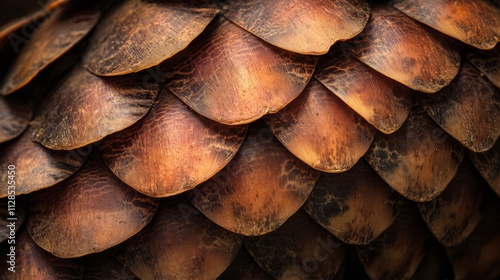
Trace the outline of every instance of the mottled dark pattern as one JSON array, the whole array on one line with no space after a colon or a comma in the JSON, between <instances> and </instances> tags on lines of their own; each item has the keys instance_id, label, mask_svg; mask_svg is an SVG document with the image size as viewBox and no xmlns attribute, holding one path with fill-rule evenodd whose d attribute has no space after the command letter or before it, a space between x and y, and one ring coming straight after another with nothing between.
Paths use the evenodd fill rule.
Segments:
<instances>
[{"instance_id":1,"label":"mottled dark pattern","mask_svg":"<svg viewBox=\"0 0 500 280\"><path fill-rule=\"evenodd\" d=\"M419 106L413 108L407 120L401 129L390 135L377 134L372 146L364 156L375 170L389 185L408 199L419 202L428 201L438 197L455 175L463 158L464 150L462 146L440 128Z\"/></svg>"},{"instance_id":2,"label":"mottled dark pattern","mask_svg":"<svg viewBox=\"0 0 500 280\"><path fill-rule=\"evenodd\" d=\"M244 245L242 247L235 258L231 264L217 279L220 280L232 280L236 279L243 280L252 280L256 279L263 280L271 280L275 279L261 268L249 254Z\"/></svg>"},{"instance_id":3,"label":"mottled dark pattern","mask_svg":"<svg viewBox=\"0 0 500 280\"><path fill-rule=\"evenodd\" d=\"M0 144L18 137L28 126L28 124L31 119L33 114L33 110L32 105L23 98L19 98L19 96L10 96L6 97L0 96Z\"/></svg>"},{"instance_id":4,"label":"mottled dark pattern","mask_svg":"<svg viewBox=\"0 0 500 280\"><path fill-rule=\"evenodd\" d=\"M449 86L434 95L420 94L418 98L426 111L445 131L458 140L465 146L475 152L481 152L489 150L494 144L500 136L500 89L495 86L482 76L483 75L466 60L463 60L458 76Z\"/></svg>"},{"instance_id":5,"label":"mottled dark pattern","mask_svg":"<svg viewBox=\"0 0 500 280\"><path fill-rule=\"evenodd\" d=\"M303 208L321 225L342 241L351 244L367 244L371 242L393 223L403 206L403 200L401 196L395 195L393 190L383 181L363 158L354 167L347 171L337 174L322 174L309 198Z\"/></svg>"},{"instance_id":6,"label":"mottled dark pattern","mask_svg":"<svg viewBox=\"0 0 500 280\"><path fill-rule=\"evenodd\" d=\"M410 17L434 28L447 35L480 49L492 49L500 40L500 10L486 0L456 0L452 1L442 0L435 0L431 1L423 0L397 0L393 2L395 7ZM470 13L471 9L477 11L476 13Z\"/></svg>"},{"instance_id":7,"label":"mottled dark pattern","mask_svg":"<svg viewBox=\"0 0 500 280\"><path fill-rule=\"evenodd\" d=\"M239 151L229 164L211 179L192 190L189 194L191 200L196 207L210 219L226 229L245 235L253 236L263 234L274 230L281 226L286 220L301 207L311 192L320 173L299 160L283 147L269 131L265 124L259 122L249 127L248 134Z\"/></svg>"}]
</instances>

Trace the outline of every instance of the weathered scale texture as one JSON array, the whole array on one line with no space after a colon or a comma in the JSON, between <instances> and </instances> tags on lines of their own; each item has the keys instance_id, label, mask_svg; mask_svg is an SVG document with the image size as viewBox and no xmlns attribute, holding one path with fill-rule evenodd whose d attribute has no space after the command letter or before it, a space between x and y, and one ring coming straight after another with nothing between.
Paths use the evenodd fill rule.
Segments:
<instances>
[{"instance_id":1,"label":"weathered scale texture","mask_svg":"<svg viewBox=\"0 0 500 280\"><path fill-rule=\"evenodd\" d=\"M387 1L343 0L156 0L53 0L38 3L39 9L0 28L0 279L500 279L500 141L500 8L497 0L401 0ZM16 165L16 273L8 272L7 165ZM8 11L9 0L0 3L0 21Z\"/></svg>"}]
</instances>

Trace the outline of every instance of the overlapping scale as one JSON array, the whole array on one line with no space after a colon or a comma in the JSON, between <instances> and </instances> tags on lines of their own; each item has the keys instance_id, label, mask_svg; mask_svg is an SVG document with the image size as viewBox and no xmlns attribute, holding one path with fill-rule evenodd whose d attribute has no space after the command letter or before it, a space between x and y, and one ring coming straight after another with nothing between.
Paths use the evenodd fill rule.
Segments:
<instances>
[{"instance_id":1,"label":"overlapping scale","mask_svg":"<svg viewBox=\"0 0 500 280\"><path fill-rule=\"evenodd\" d=\"M319 173L295 157L280 144L264 124L253 124L249 129L247 137L236 155L228 165L213 177L188 193L191 201L200 211L217 224L229 230L243 235L252 236L261 235L275 230L279 227L303 205L313 188Z\"/></svg>"},{"instance_id":2,"label":"overlapping scale","mask_svg":"<svg viewBox=\"0 0 500 280\"><path fill-rule=\"evenodd\" d=\"M410 17L427 25L447 35L480 49L492 49L500 39L500 9L496 8L493 4L485 0L456 0L452 1L448 0L396 0L394 4L396 8ZM475 13L471 13L472 9Z\"/></svg>"},{"instance_id":3,"label":"overlapping scale","mask_svg":"<svg viewBox=\"0 0 500 280\"><path fill-rule=\"evenodd\" d=\"M235 0L224 0L219 2L224 16L255 35L280 48L294 52L306 54L325 54L336 41L343 41L351 38L360 33L366 24L370 13L370 6L363 0L356 0L324 1L320 0L304 1L299 0L279 1L253 0L249 1Z\"/></svg>"},{"instance_id":4,"label":"overlapping scale","mask_svg":"<svg viewBox=\"0 0 500 280\"><path fill-rule=\"evenodd\" d=\"M8 261L2 261L0 265L0 277L5 280L24 279L34 279L55 280L62 279L75 280L82 279L84 271L84 265L73 259L60 259L39 247L30 237L26 229L24 229L16 236L14 268L15 272L8 270L9 266ZM1 250L3 252L10 253L10 251ZM6 256L2 253L2 257Z\"/></svg>"},{"instance_id":5,"label":"overlapping scale","mask_svg":"<svg viewBox=\"0 0 500 280\"><path fill-rule=\"evenodd\" d=\"M74 173L82 166L87 156L94 149L93 145L76 150L66 151L56 151L48 149L31 140L30 129L22 135L22 136L3 146L0 146L0 166L7 166L11 165L15 166L15 189L16 195L26 194L35 191L52 186L71 176ZM2 172L0 175L0 197L4 197L8 195L8 172Z\"/></svg>"},{"instance_id":6,"label":"overlapping scale","mask_svg":"<svg viewBox=\"0 0 500 280\"><path fill-rule=\"evenodd\" d=\"M191 108L202 115L218 122L233 125L252 122L269 113L275 113L284 107L302 92L312 75L317 62L317 57L295 54L282 50L270 45L225 19L219 18L208 28L207 32L198 38L183 52L171 60L162 65L161 70L165 85Z\"/></svg>"},{"instance_id":7,"label":"overlapping scale","mask_svg":"<svg viewBox=\"0 0 500 280\"><path fill-rule=\"evenodd\" d=\"M354 167L347 171L339 174L331 174L323 173L315 186L313 191L304 206L307 213L320 224L345 243L365 245L370 243L392 224L403 207L403 198L390 188L362 158Z\"/></svg>"},{"instance_id":8,"label":"overlapping scale","mask_svg":"<svg viewBox=\"0 0 500 280\"><path fill-rule=\"evenodd\" d=\"M497 217L500 212L500 202L496 196L490 203L481 221L469 237L461 244L455 247L446 248L452 263L456 280L474 279L496 279L500 273L500 268L498 264L500 261L500 251L497 249L500 248L500 219Z\"/></svg>"},{"instance_id":9,"label":"overlapping scale","mask_svg":"<svg viewBox=\"0 0 500 280\"><path fill-rule=\"evenodd\" d=\"M100 149L104 160L113 172L123 181L140 192L155 197L164 197L174 195L191 189L210 178L223 168L236 153L244 139L247 126L228 126L206 119L191 110L168 90L163 90L159 95L155 104L148 115L131 128L111 135L103 141Z\"/></svg>"},{"instance_id":10,"label":"overlapping scale","mask_svg":"<svg viewBox=\"0 0 500 280\"><path fill-rule=\"evenodd\" d=\"M409 88L406 87L399 83L380 74L354 58L344 49L333 47L331 51L326 55L321 57L314 76L332 92L370 123L382 132L387 134L392 133L399 129L406 119L409 113L412 102Z\"/></svg>"},{"instance_id":11,"label":"overlapping scale","mask_svg":"<svg viewBox=\"0 0 500 280\"><path fill-rule=\"evenodd\" d=\"M349 169L365 154L373 140L375 129L337 97L332 94L320 83L316 79L312 79L302 94L293 101L285 108L277 113L266 117L266 122L278 139L297 157L312 167L325 172L341 172Z\"/></svg>"},{"instance_id":12,"label":"overlapping scale","mask_svg":"<svg viewBox=\"0 0 500 280\"><path fill-rule=\"evenodd\" d=\"M222 273L232 262L241 246L244 237L228 231L218 226L207 219L197 210L181 195L163 201L153 221L143 230L127 242L115 253L115 257L141 279L145 280L152 279L214 279Z\"/></svg>"},{"instance_id":13,"label":"overlapping scale","mask_svg":"<svg viewBox=\"0 0 500 280\"><path fill-rule=\"evenodd\" d=\"M482 152L490 149L495 143L500 135L500 89L493 85L481 75L479 71L468 62L465 59L458 75L451 84L434 95L422 94L418 97L420 102L426 111L445 131L458 140L465 146L475 152Z\"/></svg>"},{"instance_id":14,"label":"overlapping scale","mask_svg":"<svg viewBox=\"0 0 500 280\"><path fill-rule=\"evenodd\" d=\"M429 93L433 93L448 85L458 72L460 63L460 58L457 48L443 35L416 22L402 13L390 7L383 7L379 6L373 8L369 22L361 34L340 46L346 48L356 57L369 66L381 73L413 89Z\"/></svg>"},{"instance_id":15,"label":"overlapping scale","mask_svg":"<svg viewBox=\"0 0 500 280\"><path fill-rule=\"evenodd\" d=\"M96 29L91 38L88 49L83 59L84 66L93 73L106 76L122 75L140 71L156 65L174 55L183 49L204 30L217 13L217 9L214 3L208 0L193 0L155 1L127 0L113 7Z\"/></svg>"},{"instance_id":16,"label":"overlapping scale","mask_svg":"<svg viewBox=\"0 0 500 280\"><path fill-rule=\"evenodd\" d=\"M79 172L70 178L51 188L38 192L36 196L32 196L27 225L30 234L35 242L45 250L60 258L72 258L102 251L120 243L137 233L141 229L152 219L158 207L158 200L141 194L129 187L112 174L97 153L93 153Z\"/></svg>"},{"instance_id":17,"label":"overlapping scale","mask_svg":"<svg viewBox=\"0 0 500 280\"><path fill-rule=\"evenodd\" d=\"M30 120L31 120L33 112L32 105L24 99L14 96L10 96L6 97L0 96L0 143L6 142L15 138L22 134L22 133L28 126Z\"/></svg>"},{"instance_id":18,"label":"overlapping scale","mask_svg":"<svg viewBox=\"0 0 500 280\"><path fill-rule=\"evenodd\" d=\"M116 77L99 77L92 74L77 64L45 101L32 123L33 131L32 139L48 148L58 150L69 150L78 148L100 140L108 135L131 126L145 115L153 104L159 90L159 85L147 78L146 74L138 74Z\"/></svg>"},{"instance_id":19,"label":"overlapping scale","mask_svg":"<svg viewBox=\"0 0 500 280\"><path fill-rule=\"evenodd\" d=\"M87 257L84 263L85 269L83 279L88 280L100 280L104 279L109 280L141 280L131 272L128 267L122 264L116 260L112 253L115 249L110 249L101 253L91 255Z\"/></svg>"},{"instance_id":20,"label":"overlapping scale","mask_svg":"<svg viewBox=\"0 0 500 280\"><path fill-rule=\"evenodd\" d=\"M481 205L483 201L483 193L487 185L467 158L462 164L457 174L440 196L431 201L417 204L420 212L424 220L435 237L443 244L448 247L457 246L467 238L477 225L481 218Z\"/></svg>"},{"instance_id":21,"label":"overlapping scale","mask_svg":"<svg viewBox=\"0 0 500 280\"><path fill-rule=\"evenodd\" d=\"M336 239L327 231L311 220L309 216L302 211L298 211L279 228L272 232L265 235L248 238L245 243L246 248L260 266L270 274L277 279L333 279L342 265L345 252L344 245Z\"/></svg>"},{"instance_id":22,"label":"overlapping scale","mask_svg":"<svg viewBox=\"0 0 500 280\"><path fill-rule=\"evenodd\" d=\"M57 11L41 24L32 37L16 58L2 84L0 91L4 95L12 93L25 85L30 81L42 70L69 50L75 45L86 35L90 32L99 19L100 13L98 9L86 3L76 1L71 5Z\"/></svg>"},{"instance_id":23,"label":"overlapping scale","mask_svg":"<svg viewBox=\"0 0 500 280\"><path fill-rule=\"evenodd\" d=\"M458 142L448 135L419 107L414 107L404 125L395 133L388 135L379 133L365 156L368 162L389 185L408 199L419 202L428 201L438 197L455 175L463 159L464 149Z\"/></svg>"},{"instance_id":24,"label":"overlapping scale","mask_svg":"<svg viewBox=\"0 0 500 280\"><path fill-rule=\"evenodd\" d=\"M495 191L498 196L500 196L500 141L497 141L494 147L487 151L482 153L474 153L469 151L469 155L472 161L479 172L482 176L488 183L491 188Z\"/></svg>"},{"instance_id":25,"label":"overlapping scale","mask_svg":"<svg viewBox=\"0 0 500 280\"><path fill-rule=\"evenodd\" d=\"M465 53L467 59L485 75L496 87L500 88L500 44L492 50L488 51L470 50Z\"/></svg>"},{"instance_id":26,"label":"overlapping scale","mask_svg":"<svg viewBox=\"0 0 500 280\"><path fill-rule=\"evenodd\" d=\"M360 246L356 247L357 254L367 273L371 279L410 279L416 271L425 256L425 249L424 245L428 236L425 226L418 216L417 211L413 211L412 207L408 207L398 218L392 226L376 239L368 245Z\"/></svg>"}]
</instances>

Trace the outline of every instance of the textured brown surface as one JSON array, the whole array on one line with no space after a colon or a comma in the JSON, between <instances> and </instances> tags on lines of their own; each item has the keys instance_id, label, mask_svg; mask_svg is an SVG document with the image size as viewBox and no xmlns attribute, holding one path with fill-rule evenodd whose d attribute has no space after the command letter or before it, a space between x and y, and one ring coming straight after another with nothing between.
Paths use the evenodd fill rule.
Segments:
<instances>
[{"instance_id":1,"label":"textured brown surface","mask_svg":"<svg viewBox=\"0 0 500 280\"><path fill-rule=\"evenodd\" d=\"M455 175L463 158L463 147L447 134L419 107L415 107L401 129L391 135L378 134L365 157L370 164L385 181L393 188L407 198L419 202L428 201L437 197L446 187Z\"/></svg>"},{"instance_id":2,"label":"textured brown surface","mask_svg":"<svg viewBox=\"0 0 500 280\"><path fill-rule=\"evenodd\" d=\"M455 246L463 242L470 234L478 223L481 218L481 205L483 198L483 191L488 187L467 158L462 164L457 174L440 196L431 201L417 204L424 220L435 237L447 247Z\"/></svg>"},{"instance_id":3,"label":"textured brown surface","mask_svg":"<svg viewBox=\"0 0 500 280\"><path fill-rule=\"evenodd\" d=\"M318 80L350 107L359 114L380 131L387 134L392 133L399 129L406 119L412 104L410 91L407 87L388 78L375 71L351 56L347 51L333 46L331 51L320 59L315 75Z\"/></svg>"},{"instance_id":4,"label":"textured brown surface","mask_svg":"<svg viewBox=\"0 0 500 280\"><path fill-rule=\"evenodd\" d=\"M93 148L92 146L70 151L56 151L45 148L39 144L31 141L31 135L29 130L19 138L4 146L0 146L0 166L14 165L16 168L16 175L15 177L16 187L15 191L17 195L26 194L34 191L52 186L70 176L80 168ZM0 173L0 197L7 197L8 175L7 171Z\"/></svg>"},{"instance_id":5,"label":"textured brown surface","mask_svg":"<svg viewBox=\"0 0 500 280\"><path fill-rule=\"evenodd\" d=\"M243 237L228 231L212 223L197 210L182 196L163 200L155 219L146 228L125 244L116 254L117 259L130 268L133 273L143 280L154 279L214 279L222 273L229 265L235 257L243 241Z\"/></svg>"},{"instance_id":6,"label":"textured brown surface","mask_svg":"<svg viewBox=\"0 0 500 280\"><path fill-rule=\"evenodd\" d=\"M255 120L268 113L275 113L299 95L311 77L317 62L317 57L295 54L273 47L230 22L221 18L210 26L205 34L201 36L185 51L175 59L162 66L166 86L190 107L202 115L219 122L229 124L237 124L248 123Z\"/></svg>"},{"instance_id":7,"label":"textured brown surface","mask_svg":"<svg viewBox=\"0 0 500 280\"><path fill-rule=\"evenodd\" d=\"M102 279L111 280L140 280L130 271L128 267L118 262L112 254L115 250L111 249L100 253L91 255L85 258L85 270L83 278L85 280L104 280Z\"/></svg>"},{"instance_id":8,"label":"textured brown surface","mask_svg":"<svg viewBox=\"0 0 500 280\"><path fill-rule=\"evenodd\" d=\"M244 244L257 263L270 274L277 279L332 279L341 267L345 251L343 245L327 231L314 222L309 216L302 211L298 211L278 229L268 234L261 236L248 238Z\"/></svg>"},{"instance_id":9,"label":"textured brown surface","mask_svg":"<svg viewBox=\"0 0 500 280\"><path fill-rule=\"evenodd\" d=\"M316 79L312 79L302 94L285 108L277 113L265 118L267 124L276 136L293 154L306 163L316 169L327 172L341 172L349 169L365 154L373 140L375 129L344 103L330 92L320 83Z\"/></svg>"},{"instance_id":10,"label":"textured brown surface","mask_svg":"<svg viewBox=\"0 0 500 280\"><path fill-rule=\"evenodd\" d=\"M459 71L460 57L456 49L448 39L440 34L416 22L394 9L387 7L377 7L372 10L371 18L362 33L353 39L341 46L346 47L360 60L381 73L413 89L429 93L435 92L448 85Z\"/></svg>"},{"instance_id":11,"label":"textured brown surface","mask_svg":"<svg viewBox=\"0 0 500 280\"><path fill-rule=\"evenodd\" d=\"M486 152L480 153L474 153L469 151L469 155L476 168L482 176L488 183L491 188L500 196L500 141L497 141L494 147Z\"/></svg>"},{"instance_id":12,"label":"textured brown surface","mask_svg":"<svg viewBox=\"0 0 500 280\"><path fill-rule=\"evenodd\" d=\"M425 225L420 221L417 212L412 210L407 210L398 217L394 224L375 240L368 245L355 247L361 262L371 279L410 279L417 269L425 255L424 245L428 234L425 230Z\"/></svg>"},{"instance_id":13,"label":"textured brown surface","mask_svg":"<svg viewBox=\"0 0 500 280\"><path fill-rule=\"evenodd\" d=\"M212 1L202 0L149 1L135 0L127 0L116 6L99 25L92 36L88 50L84 57L84 66L92 72L101 75L121 75L139 71L156 65L183 49L195 38L201 33L218 12Z\"/></svg>"},{"instance_id":14,"label":"textured brown surface","mask_svg":"<svg viewBox=\"0 0 500 280\"><path fill-rule=\"evenodd\" d=\"M309 198L303 208L320 224L345 243L352 244L360 244L364 245L370 243L392 224L403 207L403 198L390 188L369 165L365 160L361 159L354 167L347 171L339 174L322 174Z\"/></svg>"},{"instance_id":15,"label":"textured brown surface","mask_svg":"<svg viewBox=\"0 0 500 280\"><path fill-rule=\"evenodd\" d=\"M299 0L281 1L253 0L249 1L233 0L218 1L222 7L222 13L229 19L245 29L266 41L280 48L294 52L306 54L325 54L336 41L349 39L360 33L366 24L370 13L369 5L364 0L349 0L329 1L321 0L303 1Z\"/></svg>"},{"instance_id":16,"label":"textured brown surface","mask_svg":"<svg viewBox=\"0 0 500 280\"><path fill-rule=\"evenodd\" d=\"M407 15L425 24L438 30L443 33L480 49L492 49L500 39L500 9L496 8L493 4L485 0L456 0L452 1L446 0L396 0L394 6ZM477 13L470 13L471 9Z\"/></svg>"},{"instance_id":17,"label":"textured brown surface","mask_svg":"<svg viewBox=\"0 0 500 280\"><path fill-rule=\"evenodd\" d=\"M197 114L191 110L168 90L163 90L159 95L155 105L147 116L133 127L113 135L104 140L101 147L101 152L104 160L114 173L127 184L141 192L154 197L162 197L174 195L188 190L207 180L224 167L235 154L243 141L247 126L227 126L207 119Z\"/></svg>"},{"instance_id":18,"label":"textured brown surface","mask_svg":"<svg viewBox=\"0 0 500 280\"><path fill-rule=\"evenodd\" d=\"M71 258L102 251L122 242L135 234L151 220L158 207L158 201L137 192L122 182L109 171L98 154L94 153L78 173L54 187L37 193L30 205L30 215L27 222L28 229L33 239L38 245L56 256L63 258Z\"/></svg>"},{"instance_id":19,"label":"textured brown surface","mask_svg":"<svg viewBox=\"0 0 500 280\"><path fill-rule=\"evenodd\" d=\"M466 52L466 56L471 63L476 67L495 85L500 88L500 44L492 50L490 51L468 50L470 51Z\"/></svg>"},{"instance_id":20,"label":"textured brown surface","mask_svg":"<svg viewBox=\"0 0 500 280\"><path fill-rule=\"evenodd\" d=\"M11 280L18 279L32 279L55 280L61 279L76 280L82 279L84 268L82 264L75 260L70 259L66 260L62 260L45 251L33 242L27 231L25 229L17 234L16 239L15 251L16 255L15 264L15 273L7 270L8 266L6 262L2 262L0 266L0 275L1 279ZM5 251L5 246L2 251L2 255L9 253L11 251Z\"/></svg>"},{"instance_id":21,"label":"textured brown surface","mask_svg":"<svg viewBox=\"0 0 500 280\"><path fill-rule=\"evenodd\" d=\"M500 89L496 87L481 75L479 71L468 62L464 60L457 78L453 80L451 84L439 92L433 95L423 94L419 96L419 101L428 113L445 131L458 140L465 146L475 152L482 152L490 149L495 143L500 135Z\"/></svg>"},{"instance_id":22,"label":"textured brown surface","mask_svg":"<svg viewBox=\"0 0 500 280\"><path fill-rule=\"evenodd\" d=\"M480 223L465 242L456 247L452 247L447 249L449 255L452 262L455 274L455 279L459 280L474 279L497 279L500 274L500 253L498 249L500 246L500 219L497 217L500 212L500 200L497 198L491 201L491 205L485 213Z\"/></svg>"},{"instance_id":23,"label":"textured brown surface","mask_svg":"<svg viewBox=\"0 0 500 280\"><path fill-rule=\"evenodd\" d=\"M57 87L47 99L32 124L34 131L31 139L51 149L62 150L68 150L78 148L97 141L108 135L128 127L135 123L145 115L152 106L158 92L158 85L144 78L145 75L136 74L123 77L107 77L101 78L90 73L78 64L64 79L62 83Z\"/></svg>"},{"instance_id":24,"label":"textured brown surface","mask_svg":"<svg viewBox=\"0 0 500 280\"><path fill-rule=\"evenodd\" d=\"M80 4L71 5L61 10L56 11L50 18L43 22L26 45L19 54L10 69L1 87L0 92L5 95L13 92L25 85L44 68L69 50L85 36L94 26L97 22L100 16L100 12L96 9L86 7L80 3Z\"/></svg>"},{"instance_id":25,"label":"textured brown surface","mask_svg":"<svg viewBox=\"0 0 500 280\"><path fill-rule=\"evenodd\" d=\"M248 134L239 151L230 163L222 170L212 178L189 192L190 199L197 208L210 219L224 228L240 234L253 236L267 233L276 229L280 226L301 207L311 192L318 177L319 173L296 158L282 146L263 124L255 124L249 128Z\"/></svg>"},{"instance_id":26,"label":"textured brown surface","mask_svg":"<svg viewBox=\"0 0 500 280\"><path fill-rule=\"evenodd\" d=\"M21 135L28 125L33 113L32 110L32 106L25 100L12 96L6 97L0 96L0 143L2 143L13 139Z\"/></svg>"}]
</instances>

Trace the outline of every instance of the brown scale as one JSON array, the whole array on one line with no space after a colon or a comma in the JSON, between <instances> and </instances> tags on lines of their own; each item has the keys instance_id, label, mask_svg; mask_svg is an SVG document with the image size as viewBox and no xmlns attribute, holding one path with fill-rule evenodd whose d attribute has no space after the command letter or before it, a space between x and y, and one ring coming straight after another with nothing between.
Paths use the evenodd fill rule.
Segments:
<instances>
[{"instance_id":1,"label":"brown scale","mask_svg":"<svg viewBox=\"0 0 500 280\"><path fill-rule=\"evenodd\" d=\"M337 273L342 265L345 252L344 245L334 237L327 231L314 222L309 216L302 211L298 211L278 229L268 234L256 237L251 237L246 240L245 245L249 252L258 264L271 275L277 279L332 279Z\"/></svg>"},{"instance_id":2,"label":"brown scale","mask_svg":"<svg viewBox=\"0 0 500 280\"><path fill-rule=\"evenodd\" d=\"M340 46L346 47L352 54L363 62L377 71L413 89L429 93L433 93L448 85L458 72L460 63L460 56L455 46L446 38L440 34L416 22L395 9L388 7L375 7L372 11L371 17L366 27L361 34Z\"/></svg>"},{"instance_id":3,"label":"brown scale","mask_svg":"<svg viewBox=\"0 0 500 280\"><path fill-rule=\"evenodd\" d=\"M351 56L347 51L334 46L327 55L321 57L315 75L318 80L350 107L383 133L389 134L398 130L407 118L412 104L410 90L405 86L380 74Z\"/></svg>"},{"instance_id":4,"label":"brown scale","mask_svg":"<svg viewBox=\"0 0 500 280\"><path fill-rule=\"evenodd\" d=\"M171 60L167 61L161 68L165 85L169 89L191 108L202 115L218 122L233 125L252 122L269 113L275 113L284 107L302 92L312 75L317 62L317 57L296 54L285 51L272 46L223 18L219 18L210 25L205 33L196 40L183 52Z\"/></svg>"},{"instance_id":5,"label":"brown scale","mask_svg":"<svg viewBox=\"0 0 500 280\"><path fill-rule=\"evenodd\" d=\"M394 4L395 7L410 17L423 23L447 35L480 49L492 49L500 39L500 10L486 0L456 0L452 1L444 0L436 0L432 1L424 0L396 0ZM469 13L472 9L476 13Z\"/></svg>"},{"instance_id":6,"label":"brown scale","mask_svg":"<svg viewBox=\"0 0 500 280\"><path fill-rule=\"evenodd\" d=\"M158 207L158 201L153 198L140 194L125 184L111 173L97 153L93 153L79 172L56 186L42 191L31 197L27 226L31 236L38 245L56 256L63 258L73 258L105 250L124 241L135 234L147 224L153 217Z\"/></svg>"},{"instance_id":7,"label":"brown scale","mask_svg":"<svg viewBox=\"0 0 500 280\"><path fill-rule=\"evenodd\" d=\"M197 210L182 195L163 200L156 216L147 227L120 247L114 254L117 259L141 279L214 279L222 273L230 264L236 256L242 244L243 237L226 230L213 223Z\"/></svg>"},{"instance_id":8,"label":"brown scale","mask_svg":"<svg viewBox=\"0 0 500 280\"><path fill-rule=\"evenodd\" d=\"M185 48L195 38L201 33L217 13L216 5L211 1L203 0L148 1L134 0L127 0L113 7L104 20L100 23L91 37L89 47L83 58L84 66L93 73L106 76L121 75L137 72L156 65Z\"/></svg>"},{"instance_id":9,"label":"brown scale","mask_svg":"<svg viewBox=\"0 0 500 280\"><path fill-rule=\"evenodd\" d=\"M457 174L440 196L431 201L417 204L417 205L424 220L435 237L443 244L448 247L456 246L463 242L470 234L474 229L482 217L481 205L483 200L483 192L487 185L467 158L462 164Z\"/></svg>"},{"instance_id":10,"label":"brown scale","mask_svg":"<svg viewBox=\"0 0 500 280\"><path fill-rule=\"evenodd\" d=\"M423 259L425 255L424 245L429 234L426 230L423 222L419 219L417 211L410 206L397 218L394 224L375 240L368 245L361 246L357 246L356 249L360 260L371 279L410 279L416 271Z\"/></svg>"},{"instance_id":11,"label":"brown scale","mask_svg":"<svg viewBox=\"0 0 500 280\"><path fill-rule=\"evenodd\" d=\"M248 1L232 0L219 1L223 15L233 22L271 44L283 49L298 53L309 54L325 54L336 41L343 41L351 38L360 33L366 24L370 13L369 5L364 0L356 0L324 1L320 0L304 1L299 0L281 1L254 0Z\"/></svg>"},{"instance_id":12,"label":"brown scale","mask_svg":"<svg viewBox=\"0 0 500 280\"><path fill-rule=\"evenodd\" d=\"M389 185L408 199L419 202L428 201L438 197L455 175L462 161L464 152L463 147L447 134L419 107L414 107L403 127L394 133L389 135L378 133L371 147L365 155L366 159L375 170Z\"/></svg>"},{"instance_id":13,"label":"brown scale","mask_svg":"<svg viewBox=\"0 0 500 280\"><path fill-rule=\"evenodd\" d=\"M350 170L337 174L331 174L323 173L316 184L314 189L304 206L307 213L321 225L342 241L351 244L365 245L370 243L392 224L403 207L403 198L390 188L366 162L363 158Z\"/></svg>"},{"instance_id":14,"label":"brown scale","mask_svg":"<svg viewBox=\"0 0 500 280\"><path fill-rule=\"evenodd\" d=\"M148 115L131 128L117 133L105 139L102 144L101 151L104 160L111 169L119 178L132 187L141 192L154 197L164 197L174 195L191 189L210 178L227 164L231 158L235 155L244 139L247 126L228 126L212 121L201 116L191 110L168 90L163 90L159 95L157 101Z\"/></svg>"},{"instance_id":15,"label":"brown scale","mask_svg":"<svg viewBox=\"0 0 500 280\"><path fill-rule=\"evenodd\" d=\"M265 117L266 122L276 136L293 154L306 163L316 169L327 172L341 172L349 169L366 153L375 135L375 129L338 98L332 94L320 83L316 79L312 79L302 94L293 101L285 108L277 113Z\"/></svg>"},{"instance_id":16,"label":"brown scale","mask_svg":"<svg viewBox=\"0 0 500 280\"><path fill-rule=\"evenodd\" d=\"M12 93L25 85L35 77L38 73L73 47L85 36L90 32L99 19L100 13L98 9L80 4L75 4L66 7L57 11L41 24L32 37L16 58L2 84L0 91L4 95Z\"/></svg>"},{"instance_id":17,"label":"brown scale","mask_svg":"<svg viewBox=\"0 0 500 280\"><path fill-rule=\"evenodd\" d=\"M45 99L44 103L32 123L33 130L32 139L48 148L58 150L69 150L78 148L100 140L108 135L131 126L145 115L151 107L157 95L159 86L152 80L143 79L145 75L134 75L115 77L99 77L90 73L78 64L73 69L52 92L50 96Z\"/></svg>"},{"instance_id":18,"label":"brown scale","mask_svg":"<svg viewBox=\"0 0 500 280\"><path fill-rule=\"evenodd\" d=\"M448 133L472 151L477 152L481 152L489 150L495 143L500 135L500 89L491 84L487 79L483 78L479 71L471 65L468 61L464 59L461 66L460 72L450 85L433 95L423 94L418 96L420 102L428 114Z\"/></svg>"},{"instance_id":19,"label":"brown scale","mask_svg":"<svg viewBox=\"0 0 500 280\"><path fill-rule=\"evenodd\" d=\"M279 227L302 206L311 192L318 177L319 173L295 157L280 144L265 125L260 123L250 126L247 137L236 155L228 165L212 178L189 192L190 199L197 208L210 219L219 225L234 232L244 235L252 236L261 235L275 230Z\"/></svg>"},{"instance_id":20,"label":"brown scale","mask_svg":"<svg viewBox=\"0 0 500 280\"><path fill-rule=\"evenodd\" d=\"M60 259L39 247L31 238L26 228L17 233L16 238L15 252L16 256L14 273L8 270L9 266L6 261L1 262L0 267L0 275L1 279L9 280L20 279L33 279L56 280L60 279L77 280L82 279L84 271L84 265L75 259ZM4 247L1 251L6 254L10 252Z\"/></svg>"},{"instance_id":21,"label":"brown scale","mask_svg":"<svg viewBox=\"0 0 500 280\"><path fill-rule=\"evenodd\" d=\"M77 150L65 151L57 151L48 149L31 140L31 130L29 129L20 137L0 147L0 166L14 165L16 168L16 175L15 177L16 187L15 191L17 195L25 194L45 188L50 187L60 182L69 177L79 169L83 164L87 156L95 146L89 146ZM0 197L7 197L8 175L7 171L0 173Z\"/></svg>"},{"instance_id":22,"label":"brown scale","mask_svg":"<svg viewBox=\"0 0 500 280\"><path fill-rule=\"evenodd\" d=\"M115 257L111 254L114 252L114 248L112 248L103 252L86 256L82 261L85 267L85 271L82 279L89 280L100 280L104 279L109 280L141 280L131 272L127 266L125 266L115 259Z\"/></svg>"},{"instance_id":23,"label":"brown scale","mask_svg":"<svg viewBox=\"0 0 500 280\"><path fill-rule=\"evenodd\" d=\"M488 183L498 196L500 196L500 141L496 141L498 142L489 150L485 152L481 153L474 153L469 150L469 155L472 161L479 172Z\"/></svg>"},{"instance_id":24,"label":"brown scale","mask_svg":"<svg viewBox=\"0 0 500 280\"><path fill-rule=\"evenodd\" d=\"M496 87L500 88L500 45L497 45L494 49L490 51L470 50L466 51L466 56L470 62L482 72Z\"/></svg>"},{"instance_id":25,"label":"brown scale","mask_svg":"<svg viewBox=\"0 0 500 280\"><path fill-rule=\"evenodd\" d=\"M26 98L24 95L22 98L18 96L7 96L9 97L0 96L0 143L2 143L14 139L22 134L22 133L28 126L33 114L33 107L30 102L26 102Z\"/></svg>"}]
</instances>

